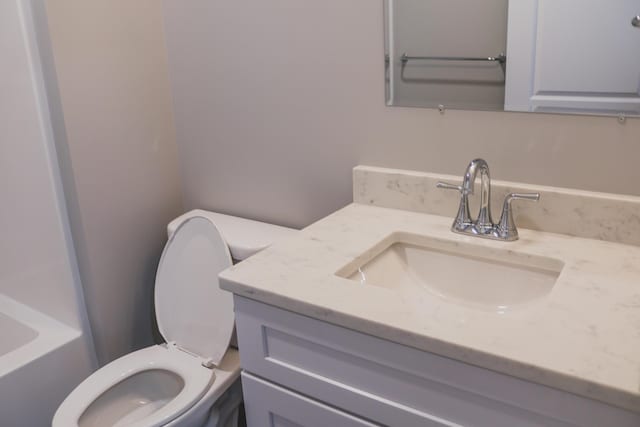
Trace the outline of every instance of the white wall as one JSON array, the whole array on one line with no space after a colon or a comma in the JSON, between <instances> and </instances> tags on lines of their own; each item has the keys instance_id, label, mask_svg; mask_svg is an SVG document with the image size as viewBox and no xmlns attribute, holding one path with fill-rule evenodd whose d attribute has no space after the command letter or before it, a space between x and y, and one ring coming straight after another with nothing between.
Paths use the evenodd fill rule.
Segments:
<instances>
[{"instance_id":1,"label":"white wall","mask_svg":"<svg viewBox=\"0 0 640 427\"><path fill-rule=\"evenodd\" d=\"M3 227L0 242L0 293L69 326L69 331L52 320L42 326L43 335L32 343L35 347L19 349L17 353L3 357L3 370L0 380L0 424L4 426L43 426L49 424L55 410L66 395L96 367L96 362L70 230L55 149L40 58L28 0L0 1L0 60L2 72L0 82L0 223ZM35 359L23 360L25 364L11 362L19 355ZM4 340L11 331L0 330L0 339ZM47 353L40 358L37 353L46 348Z\"/></svg>"},{"instance_id":2,"label":"white wall","mask_svg":"<svg viewBox=\"0 0 640 427\"><path fill-rule=\"evenodd\" d=\"M70 234L49 118L40 63L28 7L23 7L26 1L2 1L0 8L0 56L2 63L2 77L0 81L0 182L2 237L0 247L0 292L85 333L87 352L91 349L81 287Z\"/></svg>"},{"instance_id":3,"label":"white wall","mask_svg":"<svg viewBox=\"0 0 640 427\"><path fill-rule=\"evenodd\" d=\"M233 0L164 0L167 39L185 202L187 208L202 207L293 226L304 226L351 201L351 168L358 163L462 175L468 161L481 155L491 163L493 176L500 179L639 195L640 119L629 119L625 125L619 125L615 118L449 111L443 117L435 110L389 108L384 105L383 26L382 0Z\"/></svg>"},{"instance_id":4,"label":"white wall","mask_svg":"<svg viewBox=\"0 0 640 427\"><path fill-rule=\"evenodd\" d=\"M41 25L50 27L49 66L58 77L50 86L58 86L52 97L57 141L60 152L74 239L76 243L88 310L100 363L104 363L138 348L151 344L153 327L152 298L156 267L166 236L166 223L182 212L177 158L162 26L161 5L152 0L135 1L33 0L41 5Z\"/></svg>"}]
</instances>

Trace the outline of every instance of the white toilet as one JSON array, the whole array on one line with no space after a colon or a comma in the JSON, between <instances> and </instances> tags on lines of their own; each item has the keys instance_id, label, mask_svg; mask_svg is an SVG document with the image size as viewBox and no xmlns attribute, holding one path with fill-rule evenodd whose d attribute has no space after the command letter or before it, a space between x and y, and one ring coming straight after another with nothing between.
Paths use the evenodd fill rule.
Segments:
<instances>
[{"instance_id":1,"label":"white toilet","mask_svg":"<svg viewBox=\"0 0 640 427\"><path fill-rule=\"evenodd\" d=\"M187 427L231 427L237 425L238 410L242 397L239 380L240 368L238 350L229 346L234 328L232 295L218 287L217 273L232 265L232 258L239 261L265 248L275 241L296 233L291 229L195 209L173 221L168 226L169 237L158 266L155 288L155 305L158 327L167 343L148 347L119 358L95 372L77 387L61 404L53 419L52 427L154 427L158 426Z\"/></svg>"}]
</instances>

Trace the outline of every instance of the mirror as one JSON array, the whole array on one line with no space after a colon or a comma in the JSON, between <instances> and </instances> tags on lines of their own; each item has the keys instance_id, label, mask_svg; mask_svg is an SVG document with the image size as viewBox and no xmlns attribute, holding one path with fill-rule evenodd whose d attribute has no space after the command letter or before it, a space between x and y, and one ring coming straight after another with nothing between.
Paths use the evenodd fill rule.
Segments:
<instances>
[{"instance_id":1,"label":"mirror","mask_svg":"<svg viewBox=\"0 0 640 427\"><path fill-rule=\"evenodd\" d=\"M385 0L385 53L387 105L449 109L568 113L636 116L640 114L640 1L634 0Z\"/></svg>"}]
</instances>

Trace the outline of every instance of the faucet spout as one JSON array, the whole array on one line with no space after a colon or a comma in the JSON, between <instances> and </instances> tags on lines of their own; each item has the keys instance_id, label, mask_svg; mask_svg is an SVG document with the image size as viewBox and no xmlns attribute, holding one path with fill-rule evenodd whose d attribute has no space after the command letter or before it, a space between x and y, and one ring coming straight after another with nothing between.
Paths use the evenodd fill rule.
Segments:
<instances>
[{"instance_id":1,"label":"faucet spout","mask_svg":"<svg viewBox=\"0 0 640 427\"><path fill-rule=\"evenodd\" d=\"M481 176L485 174L488 175L489 173L489 167L486 161L482 159L473 159L469 164L465 172L463 180L463 187L464 191L468 194L474 194L474 186L478 171L481 171Z\"/></svg>"},{"instance_id":2,"label":"faucet spout","mask_svg":"<svg viewBox=\"0 0 640 427\"><path fill-rule=\"evenodd\" d=\"M464 176L462 187L465 194L474 194L474 187L478 172L480 172L481 178L480 210L476 222L476 229L478 233L483 234L491 230L494 226L491 213L490 200L491 195L490 192L491 187L489 167L487 162L482 159L473 159L468 166Z\"/></svg>"}]
</instances>

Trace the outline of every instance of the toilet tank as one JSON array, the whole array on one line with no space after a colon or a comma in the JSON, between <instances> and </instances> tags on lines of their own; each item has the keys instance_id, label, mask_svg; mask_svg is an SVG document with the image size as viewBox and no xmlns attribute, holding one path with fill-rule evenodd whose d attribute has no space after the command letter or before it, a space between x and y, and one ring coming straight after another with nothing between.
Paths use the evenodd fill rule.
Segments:
<instances>
[{"instance_id":1,"label":"toilet tank","mask_svg":"<svg viewBox=\"0 0 640 427\"><path fill-rule=\"evenodd\" d=\"M276 241L281 240L294 235L298 230L266 223L208 211L197 209L188 212L180 216L169 223L167 227L168 237L171 238L181 223L190 218L197 216L201 216L211 220L216 226L228 245L232 258L236 261L240 261L269 246Z\"/></svg>"}]
</instances>

